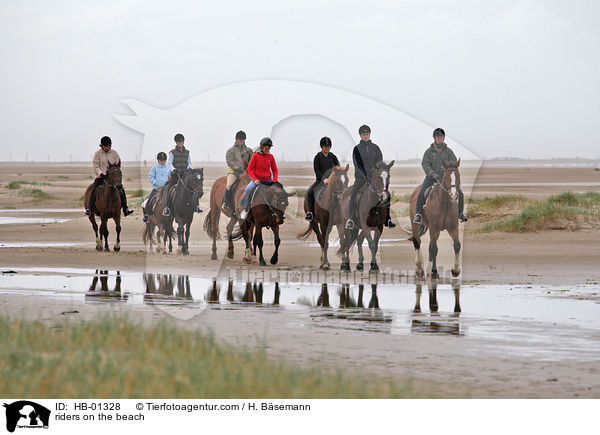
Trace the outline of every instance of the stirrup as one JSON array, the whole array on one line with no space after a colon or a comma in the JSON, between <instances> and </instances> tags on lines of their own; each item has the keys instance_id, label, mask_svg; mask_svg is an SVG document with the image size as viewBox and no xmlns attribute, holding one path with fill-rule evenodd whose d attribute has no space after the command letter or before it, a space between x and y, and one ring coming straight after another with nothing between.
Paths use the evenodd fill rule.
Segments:
<instances>
[{"instance_id":1,"label":"stirrup","mask_svg":"<svg viewBox=\"0 0 600 435\"><path fill-rule=\"evenodd\" d=\"M170 215L170 211L169 207L165 207L163 210L162 215L164 216L168 216Z\"/></svg>"},{"instance_id":2,"label":"stirrup","mask_svg":"<svg viewBox=\"0 0 600 435\"><path fill-rule=\"evenodd\" d=\"M354 229L354 223L352 219L348 219L345 225L345 229L349 229L350 230Z\"/></svg>"},{"instance_id":3,"label":"stirrup","mask_svg":"<svg viewBox=\"0 0 600 435\"><path fill-rule=\"evenodd\" d=\"M310 211L308 211L305 216L305 220L310 221L312 221L314 217L312 212Z\"/></svg>"},{"instance_id":4,"label":"stirrup","mask_svg":"<svg viewBox=\"0 0 600 435\"><path fill-rule=\"evenodd\" d=\"M131 210L127 208L128 209L123 210L123 213L125 217L133 213L133 210Z\"/></svg>"},{"instance_id":5,"label":"stirrup","mask_svg":"<svg viewBox=\"0 0 600 435\"><path fill-rule=\"evenodd\" d=\"M198 205L196 208L195 212L198 213L202 213L203 211L203 209Z\"/></svg>"},{"instance_id":6,"label":"stirrup","mask_svg":"<svg viewBox=\"0 0 600 435\"><path fill-rule=\"evenodd\" d=\"M91 216L91 214L92 214L90 209L86 209L84 213L86 216Z\"/></svg>"},{"instance_id":7,"label":"stirrup","mask_svg":"<svg viewBox=\"0 0 600 435\"><path fill-rule=\"evenodd\" d=\"M149 218L149 215L148 214L144 214L143 218L143 222L148 222Z\"/></svg>"},{"instance_id":8,"label":"stirrup","mask_svg":"<svg viewBox=\"0 0 600 435\"><path fill-rule=\"evenodd\" d=\"M463 213L461 213L459 217L460 222L466 222L468 221L468 217Z\"/></svg>"},{"instance_id":9,"label":"stirrup","mask_svg":"<svg viewBox=\"0 0 600 435\"><path fill-rule=\"evenodd\" d=\"M391 218L390 217L384 225L385 226L389 228L395 228L397 225L393 222Z\"/></svg>"},{"instance_id":10,"label":"stirrup","mask_svg":"<svg viewBox=\"0 0 600 435\"><path fill-rule=\"evenodd\" d=\"M412 222L416 224L422 224L422 215L420 213L416 213L414 217Z\"/></svg>"},{"instance_id":11,"label":"stirrup","mask_svg":"<svg viewBox=\"0 0 600 435\"><path fill-rule=\"evenodd\" d=\"M245 220L247 218L248 212L248 211L244 209L241 213L240 216L240 220Z\"/></svg>"}]
</instances>

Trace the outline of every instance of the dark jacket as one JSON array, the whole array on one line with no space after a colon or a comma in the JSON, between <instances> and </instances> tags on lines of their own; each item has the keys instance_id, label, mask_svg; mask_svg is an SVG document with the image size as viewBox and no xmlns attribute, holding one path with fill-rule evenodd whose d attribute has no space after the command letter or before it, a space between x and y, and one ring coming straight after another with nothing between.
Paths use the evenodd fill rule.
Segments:
<instances>
[{"instance_id":1,"label":"dark jacket","mask_svg":"<svg viewBox=\"0 0 600 435\"><path fill-rule=\"evenodd\" d=\"M433 178L436 173L441 178L444 173L442 162L443 161L451 162L450 161L456 162L457 158L451 149L444 143L440 152L435 151L433 142L430 147L425 152L421 164L427 176Z\"/></svg>"},{"instance_id":2,"label":"dark jacket","mask_svg":"<svg viewBox=\"0 0 600 435\"><path fill-rule=\"evenodd\" d=\"M335 166L339 166L339 161L337 157L331 152L326 156L320 151L315 157L313 162L313 166L315 173L317 182L321 182L325 173L330 169Z\"/></svg>"},{"instance_id":3,"label":"dark jacket","mask_svg":"<svg viewBox=\"0 0 600 435\"><path fill-rule=\"evenodd\" d=\"M189 151L183 145L181 151L176 147L169 152L173 155L173 160L172 164L175 169L180 170L184 170L188 168L189 158Z\"/></svg>"},{"instance_id":4,"label":"dark jacket","mask_svg":"<svg viewBox=\"0 0 600 435\"><path fill-rule=\"evenodd\" d=\"M378 146L370 141L366 142L361 140L359 144L354 147L353 152L353 162L355 169L355 178L362 177L368 179L372 176L374 167L377 163L383 161L382 152Z\"/></svg>"}]
</instances>

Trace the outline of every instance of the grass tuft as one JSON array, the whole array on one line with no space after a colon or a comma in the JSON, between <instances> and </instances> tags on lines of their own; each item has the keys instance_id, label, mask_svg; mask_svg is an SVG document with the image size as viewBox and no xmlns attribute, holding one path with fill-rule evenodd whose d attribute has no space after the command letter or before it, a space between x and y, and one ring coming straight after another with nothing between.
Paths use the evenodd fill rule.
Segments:
<instances>
[{"instance_id":1,"label":"grass tuft","mask_svg":"<svg viewBox=\"0 0 600 435\"><path fill-rule=\"evenodd\" d=\"M18 189L23 185L30 185L45 186L49 186L52 184L43 182L29 181L20 180L18 181L13 181L9 183L7 187L10 189Z\"/></svg>"},{"instance_id":2,"label":"grass tuft","mask_svg":"<svg viewBox=\"0 0 600 435\"><path fill-rule=\"evenodd\" d=\"M30 188L24 188L19 191L19 195L22 196L32 197L35 200L51 199L55 198L54 196L40 189Z\"/></svg>"},{"instance_id":3,"label":"grass tuft","mask_svg":"<svg viewBox=\"0 0 600 435\"><path fill-rule=\"evenodd\" d=\"M195 331L184 330L162 323L148 327L139 326L122 317L105 317L94 322L79 323L61 322L50 328L44 323L9 319L0 315L0 397L68 398L303 398L393 398L416 397L407 386L398 386L393 382L376 381L358 376L350 376L330 370L301 368L268 358L263 350L238 350L216 342L214 337Z\"/></svg>"}]
</instances>

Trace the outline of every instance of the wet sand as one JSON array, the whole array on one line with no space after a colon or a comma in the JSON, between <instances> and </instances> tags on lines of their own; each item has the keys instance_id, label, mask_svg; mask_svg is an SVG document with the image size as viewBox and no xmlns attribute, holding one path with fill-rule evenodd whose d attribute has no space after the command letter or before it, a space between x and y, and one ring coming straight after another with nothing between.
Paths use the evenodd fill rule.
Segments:
<instances>
[{"instance_id":1,"label":"wet sand","mask_svg":"<svg viewBox=\"0 0 600 435\"><path fill-rule=\"evenodd\" d=\"M232 343L266 344L269 354L306 365L318 363L385 378L411 379L416 390L427 396L448 397L594 397L600 396L600 376L594 363L573 358L554 361L528 357L508 357L499 352L480 350L487 347L484 338L473 340L434 335L388 335L357 331L299 327L297 314L286 312L273 313L262 310L206 310L192 320L180 321L159 310L141 310L136 307L61 301L40 295L32 306L30 298L12 294L1 294L2 311L15 317L38 318L41 314L48 322L64 318L63 311L76 310L75 319L91 319L97 313L120 310L150 322L163 317L186 328L210 329L220 338ZM190 256L147 254L141 240L141 215L137 209L135 214L123 220L121 253L99 253L94 250L94 237L88 220L81 213L69 211L51 216L72 219L66 222L46 224L0 225L0 264L3 271L15 267L60 267L182 274L211 277L229 268L240 269L243 243L236 242L236 259L223 261L225 242L219 241L219 261L210 262L210 243L202 228L204 214L196 217L192 230ZM462 284L528 284L571 285L600 282L600 232L593 228L574 232L552 231L523 234L492 233L478 234L475 221L465 225L463 235ZM0 164L0 208L78 208L91 170L84 165L8 164ZM503 193L516 193L536 199L564 191L598 191L599 187L575 185L572 189L556 183L596 183L600 181L600 172L591 167L581 168L484 167L480 170L474 166L461 169L463 186L475 184L471 195L478 197ZM297 241L294 235L307 226L300 216L294 217L301 208L297 199L291 198L288 219L283 227L279 264L261 269L254 264L251 269L287 273L294 270L317 271L319 263L319 248ZM403 282L410 282L414 268L414 251L400 228L408 224L408 217L402 215L407 204L396 203L393 210L400 227L384 232L380 263L385 278L397 273ZM59 198L35 202L5 187L9 181L32 180L47 182L52 186L35 186ZM285 186L308 186L311 182L309 166L300 168L290 164L281 164L282 181ZM396 166L392 170L392 186L410 186L418 184L422 178L420 168ZM148 170L126 165L123 178L128 190L149 189L147 179L140 177ZM207 210L209 189L213 179L222 173L222 165L206 165L205 195L200 202ZM450 268L453 258L450 239L445 235L440 242L439 264ZM269 258L272 251L271 235L265 237L265 257ZM394 194L401 195L410 192L411 187L395 187ZM333 268L337 261L332 248L329 256ZM111 247L114 242L114 226L110 223ZM26 247L1 247L26 243ZM514 187L508 183L522 183L524 187ZM67 244L61 247L47 246L53 243ZM353 279L366 279L367 273Z\"/></svg>"}]
</instances>

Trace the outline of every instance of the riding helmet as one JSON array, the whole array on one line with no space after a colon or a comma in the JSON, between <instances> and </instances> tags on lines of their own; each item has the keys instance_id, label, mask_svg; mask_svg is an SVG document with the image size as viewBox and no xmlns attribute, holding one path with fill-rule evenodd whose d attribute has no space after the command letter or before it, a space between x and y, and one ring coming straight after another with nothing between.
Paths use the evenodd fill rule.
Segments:
<instances>
[{"instance_id":1,"label":"riding helmet","mask_svg":"<svg viewBox=\"0 0 600 435\"><path fill-rule=\"evenodd\" d=\"M175 135L174 140L176 142L184 142L184 136L180 133L179 133Z\"/></svg>"},{"instance_id":2,"label":"riding helmet","mask_svg":"<svg viewBox=\"0 0 600 435\"><path fill-rule=\"evenodd\" d=\"M433 132L433 137L440 136L445 137L445 131L441 128L436 128Z\"/></svg>"},{"instance_id":3,"label":"riding helmet","mask_svg":"<svg viewBox=\"0 0 600 435\"><path fill-rule=\"evenodd\" d=\"M106 136L105 136L101 138L101 141L100 146L112 146L112 142L110 137Z\"/></svg>"},{"instance_id":4,"label":"riding helmet","mask_svg":"<svg viewBox=\"0 0 600 435\"><path fill-rule=\"evenodd\" d=\"M261 139L260 143L260 147L265 146L263 145L268 145L272 147L273 145L272 141L269 137L265 137Z\"/></svg>"},{"instance_id":5,"label":"riding helmet","mask_svg":"<svg viewBox=\"0 0 600 435\"><path fill-rule=\"evenodd\" d=\"M330 147L332 146L332 142L330 138L328 137L322 137L320 141L320 147L323 148L324 146L328 146Z\"/></svg>"},{"instance_id":6,"label":"riding helmet","mask_svg":"<svg viewBox=\"0 0 600 435\"><path fill-rule=\"evenodd\" d=\"M157 155L157 160L161 161L165 160L166 161L167 159L167 154L161 151Z\"/></svg>"},{"instance_id":7,"label":"riding helmet","mask_svg":"<svg viewBox=\"0 0 600 435\"><path fill-rule=\"evenodd\" d=\"M359 129L359 134L366 133L371 133L371 131L370 127L366 125L362 125Z\"/></svg>"},{"instance_id":8,"label":"riding helmet","mask_svg":"<svg viewBox=\"0 0 600 435\"><path fill-rule=\"evenodd\" d=\"M235 139L238 140L236 139L246 140L246 133L243 131L238 131L236 134Z\"/></svg>"}]
</instances>

